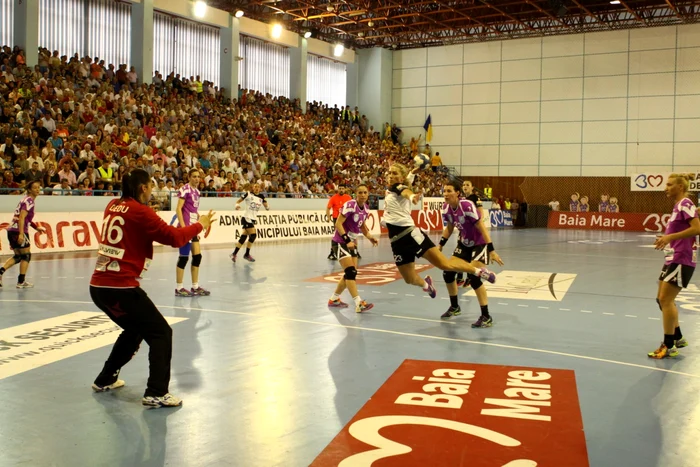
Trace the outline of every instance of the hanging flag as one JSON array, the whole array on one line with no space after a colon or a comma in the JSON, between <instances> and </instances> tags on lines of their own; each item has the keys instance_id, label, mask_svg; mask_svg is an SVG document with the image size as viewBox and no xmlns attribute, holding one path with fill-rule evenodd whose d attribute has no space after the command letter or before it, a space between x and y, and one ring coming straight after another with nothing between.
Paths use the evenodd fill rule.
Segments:
<instances>
[{"instance_id":1,"label":"hanging flag","mask_svg":"<svg viewBox=\"0 0 700 467\"><path fill-rule=\"evenodd\" d=\"M431 115L429 115L426 120L423 128L425 129L426 133L426 142L431 142L432 138L432 130Z\"/></svg>"}]
</instances>

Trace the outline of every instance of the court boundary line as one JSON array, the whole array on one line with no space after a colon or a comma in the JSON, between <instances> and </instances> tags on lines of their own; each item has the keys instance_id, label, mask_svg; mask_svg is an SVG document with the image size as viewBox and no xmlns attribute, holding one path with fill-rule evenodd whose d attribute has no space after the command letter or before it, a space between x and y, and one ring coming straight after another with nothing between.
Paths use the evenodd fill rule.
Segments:
<instances>
[{"instance_id":1,"label":"court boundary line","mask_svg":"<svg viewBox=\"0 0 700 467\"><path fill-rule=\"evenodd\" d=\"M541 353L558 356L631 367L700 379L700 374L695 374L655 367L588 356L548 350L488 342L474 341L466 339L437 336L357 326L347 325L339 323L329 323L288 317L276 316L277 320L341 328L411 337L494 347L503 349ZM260 318L270 318L259 313L202 308L165 305L156 304L158 308L202 311ZM93 304L92 302L76 301L36 300L3 300L1 302L52 303L77 304Z\"/></svg>"}]
</instances>

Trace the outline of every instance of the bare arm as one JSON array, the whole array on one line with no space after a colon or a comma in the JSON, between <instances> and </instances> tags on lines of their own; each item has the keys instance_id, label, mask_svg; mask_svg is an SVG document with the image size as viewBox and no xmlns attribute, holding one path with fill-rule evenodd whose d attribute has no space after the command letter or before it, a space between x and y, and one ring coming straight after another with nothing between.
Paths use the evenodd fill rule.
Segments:
<instances>
[{"instance_id":1,"label":"bare arm","mask_svg":"<svg viewBox=\"0 0 700 467\"><path fill-rule=\"evenodd\" d=\"M186 225L184 222L184 217L182 211L185 201L184 199L180 198L178 201L178 203L176 208L176 212L178 220L180 226L184 226Z\"/></svg>"}]
</instances>

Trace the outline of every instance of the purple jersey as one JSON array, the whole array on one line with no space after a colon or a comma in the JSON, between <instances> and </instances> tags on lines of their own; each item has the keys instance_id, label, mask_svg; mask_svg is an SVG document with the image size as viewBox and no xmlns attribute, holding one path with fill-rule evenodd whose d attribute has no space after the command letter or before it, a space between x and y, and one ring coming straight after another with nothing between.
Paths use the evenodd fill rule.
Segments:
<instances>
[{"instance_id":1,"label":"purple jersey","mask_svg":"<svg viewBox=\"0 0 700 467\"><path fill-rule=\"evenodd\" d=\"M344 216L345 220L343 223L343 227L347 235L353 240L361 234L361 227L365 222L369 214L369 208L367 204L361 207L355 200L349 200L343 204L339 212L339 214ZM344 244L345 242L337 230L337 229L332 240L338 243Z\"/></svg>"},{"instance_id":2,"label":"purple jersey","mask_svg":"<svg viewBox=\"0 0 700 467\"><path fill-rule=\"evenodd\" d=\"M603 202L599 203L599 212L608 212L609 206L610 206L608 202L606 201L607 202Z\"/></svg>"},{"instance_id":3,"label":"purple jersey","mask_svg":"<svg viewBox=\"0 0 700 467\"><path fill-rule=\"evenodd\" d=\"M184 200L184 204L182 208L182 213L185 226L191 225L197 222L199 218L198 211L200 199L200 191L189 184L185 184L179 191L177 197Z\"/></svg>"},{"instance_id":4,"label":"purple jersey","mask_svg":"<svg viewBox=\"0 0 700 467\"><path fill-rule=\"evenodd\" d=\"M470 247L477 245L482 245L486 243L481 233L477 228L478 223L481 222L481 213L472 201L465 199L460 199L457 207L453 209L448 203L443 203L442 216L444 226L453 225L459 230L461 243L465 246Z\"/></svg>"},{"instance_id":5,"label":"purple jersey","mask_svg":"<svg viewBox=\"0 0 700 467\"><path fill-rule=\"evenodd\" d=\"M619 208L617 204L609 204L608 208L608 212L612 213L616 213L619 212Z\"/></svg>"},{"instance_id":6,"label":"purple jersey","mask_svg":"<svg viewBox=\"0 0 700 467\"><path fill-rule=\"evenodd\" d=\"M572 201L574 200L570 201L570 212L578 212L579 208L579 201Z\"/></svg>"},{"instance_id":7,"label":"purple jersey","mask_svg":"<svg viewBox=\"0 0 700 467\"><path fill-rule=\"evenodd\" d=\"M23 232L28 234L28 227L32 222L34 217L35 211L34 212L35 204L34 199L29 196L27 196L21 200L14 212L13 218L10 225L7 229L7 231L19 231L19 220L21 211L23 210L28 211L24 221L24 227Z\"/></svg>"},{"instance_id":8,"label":"purple jersey","mask_svg":"<svg viewBox=\"0 0 700 467\"><path fill-rule=\"evenodd\" d=\"M664 250L665 254L665 264L670 264L672 263L696 267L696 236L671 241ZM689 228L691 220L698 217L697 208L690 199L684 198L674 206L673 211L666 228L665 234L668 235L680 232Z\"/></svg>"}]
</instances>

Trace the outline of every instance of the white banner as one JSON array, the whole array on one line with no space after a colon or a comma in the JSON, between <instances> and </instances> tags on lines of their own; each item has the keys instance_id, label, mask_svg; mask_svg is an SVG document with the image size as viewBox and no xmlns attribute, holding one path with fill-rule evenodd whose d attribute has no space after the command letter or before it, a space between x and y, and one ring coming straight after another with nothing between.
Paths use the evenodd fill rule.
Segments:
<instances>
[{"instance_id":1,"label":"white banner","mask_svg":"<svg viewBox=\"0 0 700 467\"><path fill-rule=\"evenodd\" d=\"M632 174L630 177L631 191L664 191L671 172L648 172L646 173L642 173ZM689 191L700 191L700 173L688 173L682 172L690 176L690 184Z\"/></svg>"},{"instance_id":2,"label":"white banner","mask_svg":"<svg viewBox=\"0 0 700 467\"><path fill-rule=\"evenodd\" d=\"M55 213L44 213L37 211L34 221L46 229L46 233L40 233L30 228L29 235L33 253L82 251L97 250L101 231L103 212ZM310 238L331 238L334 232L334 227L331 221L325 217L325 211L271 211L258 214L257 231L257 241L261 242ZM241 235L241 210L216 213L218 221L212 228L200 235L201 243L206 244L234 244ZM11 252L6 230L11 219L11 214L6 214L6 218L0 224L0 254L7 254ZM379 212L372 211L366 223L374 236L381 235ZM157 213L167 223L173 225L176 221L175 213L170 211Z\"/></svg>"}]
</instances>

